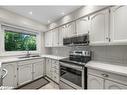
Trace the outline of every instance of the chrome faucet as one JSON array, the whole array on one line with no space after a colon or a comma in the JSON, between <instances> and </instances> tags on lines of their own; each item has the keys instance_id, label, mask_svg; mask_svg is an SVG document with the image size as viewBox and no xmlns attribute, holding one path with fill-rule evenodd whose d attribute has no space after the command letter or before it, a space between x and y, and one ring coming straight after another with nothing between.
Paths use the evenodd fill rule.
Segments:
<instances>
[{"instance_id":1,"label":"chrome faucet","mask_svg":"<svg viewBox=\"0 0 127 95\"><path fill-rule=\"evenodd\" d=\"M30 57L30 53L28 49L27 52L26 57Z\"/></svg>"}]
</instances>

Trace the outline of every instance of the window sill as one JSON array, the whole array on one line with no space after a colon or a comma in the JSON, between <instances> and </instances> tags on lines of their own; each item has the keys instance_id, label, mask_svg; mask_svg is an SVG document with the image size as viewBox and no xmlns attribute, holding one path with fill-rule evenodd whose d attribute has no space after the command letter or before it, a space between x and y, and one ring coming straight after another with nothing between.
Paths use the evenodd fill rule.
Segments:
<instances>
[{"instance_id":1,"label":"window sill","mask_svg":"<svg viewBox=\"0 0 127 95\"><path fill-rule=\"evenodd\" d=\"M11 51L7 52L4 52L0 54L0 56L17 56L26 55L27 53L27 51ZM37 51L29 51L30 54L39 54L39 52Z\"/></svg>"}]
</instances>

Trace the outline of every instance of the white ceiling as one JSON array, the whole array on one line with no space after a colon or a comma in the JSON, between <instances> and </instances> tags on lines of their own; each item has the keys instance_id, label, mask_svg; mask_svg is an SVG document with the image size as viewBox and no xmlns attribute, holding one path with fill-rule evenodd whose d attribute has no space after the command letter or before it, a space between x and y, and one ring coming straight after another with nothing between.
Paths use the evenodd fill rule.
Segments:
<instances>
[{"instance_id":1,"label":"white ceiling","mask_svg":"<svg viewBox=\"0 0 127 95\"><path fill-rule=\"evenodd\" d=\"M82 6L5 6L1 7L3 8L16 13L26 17L30 18L39 22L46 25L49 24L48 21L49 19L50 21L50 23L59 19L63 16L81 7ZM32 12L32 15L28 13L31 12ZM65 14L63 15L62 13L64 12Z\"/></svg>"}]
</instances>

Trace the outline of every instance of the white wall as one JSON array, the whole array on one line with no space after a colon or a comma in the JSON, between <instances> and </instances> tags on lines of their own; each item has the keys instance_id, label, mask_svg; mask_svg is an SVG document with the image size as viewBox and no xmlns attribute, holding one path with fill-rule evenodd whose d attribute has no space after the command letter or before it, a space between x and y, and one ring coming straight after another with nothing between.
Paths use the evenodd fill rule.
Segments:
<instances>
[{"instance_id":1,"label":"white wall","mask_svg":"<svg viewBox=\"0 0 127 95\"><path fill-rule=\"evenodd\" d=\"M1 8L0 9L0 22L3 22L15 25L20 26L27 28L28 28L40 31L46 31L47 30L47 26L43 25L42 24L37 22L25 17L18 15L14 13Z\"/></svg>"},{"instance_id":2,"label":"white wall","mask_svg":"<svg viewBox=\"0 0 127 95\"><path fill-rule=\"evenodd\" d=\"M4 46L3 48L4 44L3 42L4 38L3 40L4 36L3 38L4 35L1 28L1 23L2 23L18 27L22 29L22 28L28 30L32 30L36 32L39 32L40 35L39 35L37 39L41 41L37 42L39 43L38 48L39 46L39 53L45 53L46 51L46 50L43 44L44 44L43 36L44 38L44 36L40 34L43 34L43 32L47 30L47 26L43 25L42 24L28 18L24 17L20 15L18 15L14 13L1 8L0 9L0 56L7 56L5 52L3 52L4 50ZM15 54L21 54L19 53L12 53Z\"/></svg>"}]
</instances>

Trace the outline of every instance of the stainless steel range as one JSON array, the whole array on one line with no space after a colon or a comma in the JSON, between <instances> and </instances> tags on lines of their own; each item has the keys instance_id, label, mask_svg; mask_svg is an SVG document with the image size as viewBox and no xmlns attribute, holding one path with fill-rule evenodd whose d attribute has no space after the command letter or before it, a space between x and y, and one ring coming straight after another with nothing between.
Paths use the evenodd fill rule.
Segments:
<instances>
[{"instance_id":1,"label":"stainless steel range","mask_svg":"<svg viewBox=\"0 0 127 95\"><path fill-rule=\"evenodd\" d=\"M67 58L60 60L60 89L86 89L87 87L87 69L85 68L85 64L89 61L91 60L91 52L89 51L72 51L70 54L69 58Z\"/></svg>"}]
</instances>

